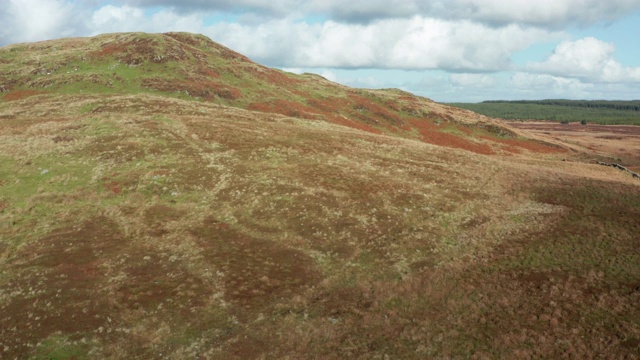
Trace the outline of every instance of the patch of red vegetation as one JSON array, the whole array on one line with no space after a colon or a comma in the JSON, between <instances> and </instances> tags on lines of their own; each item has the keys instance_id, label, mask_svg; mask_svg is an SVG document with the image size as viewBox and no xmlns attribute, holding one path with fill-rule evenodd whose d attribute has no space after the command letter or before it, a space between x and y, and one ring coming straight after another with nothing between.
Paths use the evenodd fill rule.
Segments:
<instances>
[{"instance_id":1,"label":"patch of red vegetation","mask_svg":"<svg viewBox=\"0 0 640 360\"><path fill-rule=\"evenodd\" d=\"M516 147L511 145L503 145L502 148L502 150L508 153L513 154L521 154L522 152L521 148Z\"/></svg>"},{"instance_id":2,"label":"patch of red vegetation","mask_svg":"<svg viewBox=\"0 0 640 360\"><path fill-rule=\"evenodd\" d=\"M126 52L126 47L124 44L120 43L114 43L112 44L108 44L104 45L101 49L90 54L91 57L96 57L100 58L122 53Z\"/></svg>"},{"instance_id":3,"label":"patch of red vegetation","mask_svg":"<svg viewBox=\"0 0 640 360\"><path fill-rule=\"evenodd\" d=\"M351 120L341 115L340 112L348 112L351 104L347 98L331 98L329 99L311 99L307 100L307 103L318 112L326 116L326 119L333 123L376 134L382 134L382 131L379 130L368 124ZM394 127L386 126L392 128Z\"/></svg>"},{"instance_id":4,"label":"patch of red vegetation","mask_svg":"<svg viewBox=\"0 0 640 360\"><path fill-rule=\"evenodd\" d=\"M397 114L391 111L384 106L379 104L368 98L355 94L350 94L349 97L351 101L351 109L354 110L353 115L365 122L380 125L380 120L388 124L399 127L405 127L406 122Z\"/></svg>"},{"instance_id":5,"label":"patch of red vegetation","mask_svg":"<svg viewBox=\"0 0 640 360\"><path fill-rule=\"evenodd\" d=\"M461 149L484 155L491 155L495 154L490 145L481 143L476 143L458 136L452 134L441 132L439 127L430 121L417 119L412 119L411 123L422 137L422 141L432 144L447 147Z\"/></svg>"},{"instance_id":6,"label":"patch of red vegetation","mask_svg":"<svg viewBox=\"0 0 640 360\"><path fill-rule=\"evenodd\" d=\"M220 74L212 69L211 69L207 67L203 67L198 70L198 74L208 77L213 78L219 78L220 76Z\"/></svg>"},{"instance_id":7,"label":"patch of red vegetation","mask_svg":"<svg viewBox=\"0 0 640 360\"><path fill-rule=\"evenodd\" d=\"M121 193L122 191L122 186L121 182L115 180L111 180L111 179L107 177L103 177L102 179L103 183L102 184L105 189L116 195Z\"/></svg>"},{"instance_id":8,"label":"patch of red vegetation","mask_svg":"<svg viewBox=\"0 0 640 360\"><path fill-rule=\"evenodd\" d=\"M3 96L4 100L9 101L14 101L23 99L36 95L43 94L44 92L33 90L18 90L7 93Z\"/></svg>"},{"instance_id":9,"label":"patch of red vegetation","mask_svg":"<svg viewBox=\"0 0 640 360\"><path fill-rule=\"evenodd\" d=\"M313 98L306 101L309 106L313 108L322 113L329 114L336 114L348 107L348 103L345 98L340 98L318 99Z\"/></svg>"},{"instance_id":10,"label":"patch of red vegetation","mask_svg":"<svg viewBox=\"0 0 640 360\"><path fill-rule=\"evenodd\" d=\"M89 53L89 56L95 59L107 57L113 57L123 63L130 66L136 66L142 64L147 61L158 63L166 63L169 59L178 60L186 60L188 56L184 48L176 44L162 44L155 38L136 37L127 41L124 40L111 43L104 44L100 50Z\"/></svg>"},{"instance_id":11,"label":"patch of red vegetation","mask_svg":"<svg viewBox=\"0 0 640 360\"><path fill-rule=\"evenodd\" d=\"M381 131L365 123L354 121L347 118L339 114L340 106L331 100L325 100L311 99L306 102L311 106L306 106L299 103L283 100L276 100L266 103L253 103L248 106L248 110L272 113L276 113L287 116L314 120L323 119L333 123L368 132L376 134L383 134Z\"/></svg>"},{"instance_id":12,"label":"patch of red vegetation","mask_svg":"<svg viewBox=\"0 0 640 360\"><path fill-rule=\"evenodd\" d=\"M376 134L381 134L383 132L369 125L350 120L344 117L338 116L333 116L328 118L330 122L337 124L364 131Z\"/></svg>"}]
</instances>

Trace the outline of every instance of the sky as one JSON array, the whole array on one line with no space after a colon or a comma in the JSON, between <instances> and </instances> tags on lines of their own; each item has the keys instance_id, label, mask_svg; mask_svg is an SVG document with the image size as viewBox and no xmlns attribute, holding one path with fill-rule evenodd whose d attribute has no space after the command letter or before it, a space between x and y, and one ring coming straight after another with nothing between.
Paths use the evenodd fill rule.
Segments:
<instances>
[{"instance_id":1,"label":"sky","mask_svg":"<svg viewBox=\"0 0 640 360\"><path fill-rule=\"evenodd\" d=\"M151 32L184 31L203 34L261 64L295 73L312 72L348 86L367 88L398 88L442 102L477 102L487 100L547 99L551 98L629 100L640 98L640 0L289 0L0 0L0 46L66 37L91 36L104 33L138 31Z\"/></svg>"}]
</instances>

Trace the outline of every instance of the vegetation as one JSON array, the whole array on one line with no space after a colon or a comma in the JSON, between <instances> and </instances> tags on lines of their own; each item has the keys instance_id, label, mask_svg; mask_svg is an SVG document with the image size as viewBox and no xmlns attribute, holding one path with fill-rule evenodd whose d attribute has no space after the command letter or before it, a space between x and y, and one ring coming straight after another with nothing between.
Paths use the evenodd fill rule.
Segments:
<instances>
[{"instance_id":1,"label":"vegetation","mask_svg":"<svg viewBox=\"0 0 640 360\"><path fill-rule=\"evenodd\" d=\"M0 358L67 359L184 359L325 358L329 359L442 358L636 358L640 348L640 254L636 236L640 230L640 191L636 180L612 168L580 162L591 153L565 150L564 144L546 142L479 116L394 90L371 91L346 88L314 76L272 72L198 35L115 34L86 39L20 45L0 49L12 86L0 99ZM105 56L84 60L82 78L68 78L66 71L46 87L34 87L33 61L51 64L98 50ZM86 80L102 72L122 44L129 44L117 64L129 63L118 91ZM185 80L198 68L208 71L206 86L197 87ZM144 58L149 40L161 49ZM140 85L153 78L153 89Z\"/></svg>"},{"instance_id":2,"label":"vegetation","mask_svg":"<svg viewBox=\"0 0 640 360\"><path fill-rule=\"evenodd\" d=\"M541 120L575 122L584 120L592 123L609 125L613 124L640 125L640 100L630 101L595 101L573 100L541 100L537 101L487 101L479 103L451 103L450 105L470 110L487 116L506 119L529 120Z\"/></svg>"}]
</instances>

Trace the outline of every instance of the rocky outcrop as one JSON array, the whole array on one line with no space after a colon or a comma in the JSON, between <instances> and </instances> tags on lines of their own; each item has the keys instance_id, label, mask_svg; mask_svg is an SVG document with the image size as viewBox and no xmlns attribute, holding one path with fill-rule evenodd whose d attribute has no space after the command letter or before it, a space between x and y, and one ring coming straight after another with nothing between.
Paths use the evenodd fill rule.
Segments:
<instances>
[{"instance_id":1,"label":"rocky outcrop","mask_svg":"<svg viewBox=\"0 0 640 360\"><path fill-rule=\"evenodd\" d=\"M608 166L610 166L626 172L632 175L633 178L640 180L640 175L634 172L619 164L615 163L607 163L598 161L594 162L599 165Z\"/></svg>"}]
</instances>

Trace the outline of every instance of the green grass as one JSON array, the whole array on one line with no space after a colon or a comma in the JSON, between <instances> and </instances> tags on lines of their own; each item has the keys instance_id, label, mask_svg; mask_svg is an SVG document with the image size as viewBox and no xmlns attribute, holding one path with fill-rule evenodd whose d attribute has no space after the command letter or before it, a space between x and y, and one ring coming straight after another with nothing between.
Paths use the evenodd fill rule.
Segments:
<instances>
[{"instance_id":1,"label":"green grass","mask_svg":"<svg viewBox=\"0 0 640 360\"><path fill-rule=\"evenodd\" d=\"M33 360L68 360L72 359L77 360L91 359L90 350L96 345L94 341L80 340L71 340L68 336L57 334L53 334L39 344L35 350L35 354L28 359Z\"/></svg>"}]
</instances>

